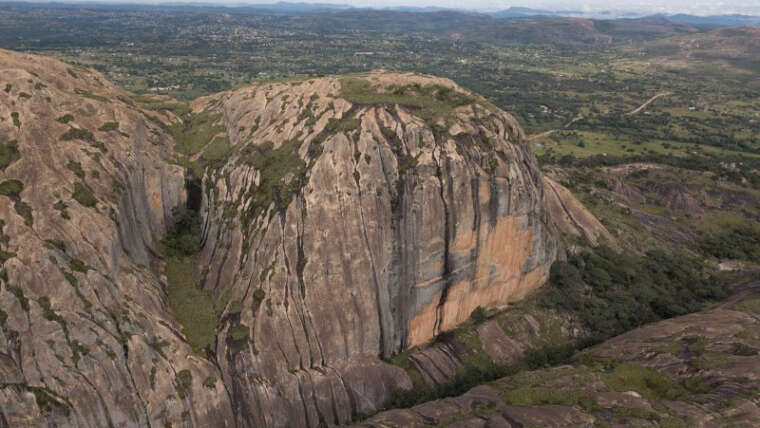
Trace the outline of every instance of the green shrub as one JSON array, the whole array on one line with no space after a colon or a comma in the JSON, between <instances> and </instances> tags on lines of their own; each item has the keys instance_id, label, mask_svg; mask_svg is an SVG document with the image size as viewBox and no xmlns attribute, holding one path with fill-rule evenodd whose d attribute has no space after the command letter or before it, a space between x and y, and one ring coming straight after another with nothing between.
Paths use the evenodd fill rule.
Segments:
<instances>
[{"instance_id":1,"label":"green shrub","mask_svg":"<svg viewBox=\"0 0 760 428\"><path fill-rule=\"evenodd\" d=\"M758 355L758 350L750 346L743 343L736 343L733 347L732 354L739 356L751 356Z\"/></svg>"},{"instance_id":2,"label":"green shrub","mask_svg":"<svg viewBox=\"0 0 760 428\"><path fill-rule=\"evenodd\" d=\"M195 255L201 250L201 219L199 213L191 210L185 210L169 231L162 242L164 250L164 255L172 257L183 257Z\"/></svg>"},{"instance_id":3,"label":"green shrub","mask_svg":"<svg viewBox=\"0 0 760 428\"><path fill-rule=\"evenodd\" d=\"M327 123L325 127L325 131L332 133L341 133L354 131L358 129L361 124L361 120L354 117L355 113L354 111L344 113L343 117L339 119L335 118L330 118Z\"/></svg>"},{"instance_id":4,"label":"green shrub","mask_svg":"<svg viewBox=\"0 0 760 428\"><path fill-rule=\"evenodd\" d=\"M29 303L29 299L25 295L21 289L17 287L8 285L7 287L8 291L12 293L17 299L21 307L25 312L29 312L30 308Z\"/></svg>"},{"instance_id":5,"label":"green shrub","mask_svg":"<svg viewBox=\"0 0 760 428\"><path fill-rule=\"evenodd\" d=\"M70 170L78 177L82 180L85 176L85 174L83 170L80 162L72 160L69 160L66 166Z\"/></svg>"},{"instance_id":6,"label":"green shrub","mask_svg":"<svg viewBox=\"0 0 760 428\"><path fill-rule=\"evenodd\" d=\"M693 376L687 378L682 381L684 388L690 392L696 394L702 394L709 393L713 389L710 383L705 379L701 377L697 376Z\"/></svg>"},{"instance_id":7,"label":"green shrub","mask_svg":"<svg viewBox=\"0 0 760 428\"><path fill-rule=\"evenodd\" d=\"M704 354L708 341L707 337L702 336L690 336L682 338L686 345L686 350L690 353L698 356Z\"/></svg>"},{"instance_id":8,"label":"green shrub","mask_svg":"<svg viewBox=\"0 0 760 428\"><path fill-rule=\"evenodd\" d=\"M74 116L70 114L66 114L56 119L57 121L63 124L67 124L68 123L74 119Z\"/></svg>"},{"instance_id":9,"label":"green shrub","mask_svg":"<svg viewBox=\"0 0 760 428\"><path fill-rule=\"evenodd\" d=\"M70 128L70 129L60 136L60 140L65 141L69 141L78 139L88 141L94 141L93 134L89 130L76 128Z\"/></svg>"},{"instance_id":10,"label":"green shrub","mask_svg":"<svg viewBox=\"0 0 760 428\"><path fill-rule=\"evenodd\" d=\"M234 152L234 148L230 145L228 137L216 137L212 142L205 147L202 153L202 157L204 164L212 167L213 168L221 168L227 160Z\"/></svg>"},{"instance_id":11,"label":"green shrub","mask_svg":"<svg viewBox=\"0 0 760 428\"><path fill-rule=\"evenodd\" d=\"M760 260L760 227L746 225L742 225L726 230L712 234L704 238L700 244L700 248L708 255L721 259Z\"/></svg>"},{"instance_id":12,"label":"green shrub","mask_svg":"<svg viewBox=\"0 0 760 428\"><path fill-rule=\"evenodd\" d=\"M0 195L18 197L20 193L24 187L22 182L14 179L9 179L11 180L6 180L0 183Z\"/></svg>"},{"instance_id":13,"label":"green shrub","mask_svg":"<svg viewBox=\"0 0 760 428\"><path fill-rule=\"evenodd\" d=\"M164 358L166 358L163 348L167 347L170 344L166 341L162 340L153 340L149 342L148 343L148 344L154 352L155 352L159 355Z\"/></svg>"},{"instance_id":14,"label":"green shrub","mask_svg":"<svg viewBox=\"0 0 760 428\"><path fill-rule=\"evenodd\" d=\"M0 266L6 262L8 260L16 256L16 253L2 250L0 250Z\"/></svg>"},{"instance_id":15,"label":"green shrub","mask_svg":"<svg viewBox=\"0 0 760 428\"><path fill-rule=\"evenodd\" d=\"M119 122L110 121L105 123L97 130L104 132L109 132L115 130L117 130L119 126Z\"/></svg>"},{"instance_id":16,"label":"green shrub","mask_svg":"<svg viewBox=\"0 0 760 428\"><path fill-rule=\"evenodd\" d=\"M615 418L630 418L650 420L658 420L659 416L655 413L651 411L643 409L637 408L620 407L616 407L611 410Z\"/></svg>"},{"instance_id":17,"label":"green shrub","mask_svg":"<svg viewBox=\"0 0 760 428\"><path fill-rule=\"evenodd\" d=\"M16 140L12 140L4 143L0 143L0 170L3 170L12 163L19 159L20 159L20 153L18 149L18 144Z\"/></svg>"},{"instance_id":18,"label":"green shrub","mask_svg":"<svg viewBox=\"0 0 760 428\"><path fill-rule=\"evenodd\" d=\"M18 129L21 125L19 114L18 112L12 112L11 115L12 120L15 127L16 126Z\"/></svg>"},{"instance_id":19,"label":"green shrub","mask_svg":"<svg viewBox=\"0 0 760 428\"><path fill-rule=\"evenodd\" d=\"M732 306L736 310L747 312L753 314L760 314L760 297L750 297L744 299Z\"/></svg>"},{"instance_id":20,"label":"green shrub","mask_svg":"<svg viewBox=\"0 0 760 428\"><path fill-rule=\"evenodd\" d=\"M70 263L71 269L78 272L86 274L89 270L93 270L93 268L82 261L78 259L72 259Z\"/></svg>"},{"instance_id":21,"label":"green shrub","mask_svg":"<svg viewBox=\"0 0 760 428\"><path fill-rule=\"evenodd\" d=\"M29 227L33 226L33 210L29 205L22 201L16 201L14 205L15 210L20 216L24 218L25 225Z\"/></svg>"},{"instance_id":22,"label":"green shrub","mask_svg":"<svg viewBox=\"0 0 760 428\"><path fill-rule=\"evenodd\" d=\"M504 394L504 401L509 404L526 406L541 405L557 405L572 406L578 403L581 394L577 391L559 388L535 387L526 386L508 390Z\"/></svg>"},{"instance_id":23,"label":"green shrub","mask_svg":"<svg viewBox=\"0 0 760 428\"><path fill-rule=\"evenodd\" d=\"M234 340L242 340L248 337L249 333L249 328L242 324L236 324L229 329L229 336Z\"/></svg>"},{"instance_id":24,"label":"green shrub","mask_svg":"<svg viewBox=\"0 0 760 428\"><path fill-rule=\"evenodd\" d=\"M186 395L190 390L192 386L192 374L188 369L184 369L175 374L175 387L179 398L184 399Z\"/></svg>"},{"instance_id":25,"label":"green shrub","mask_svg":"<svg viewBox=\"0 0 760 428\"><path fill-rule=\"evenodd\" d=\"M573 344L564 344L566 345L546 346L526 349L521 363L526 366L529 370L533 370L553 366L567 362L574 354L576 349Z\"/></svg>"},{"instance_id":26,"label":"green shrub","mask_svg":"<svg viewBox=\"0 0 760 428\"><path fill-rule=\"evenodd\" d=\"M55 409L63 413L67 418L70 414L71 410L65 401L56 396L53 392L46 388L29 386L27 385L24 387L35 396L36 403L41 411L46 412L50 412Z\"/></svg>"},{"instance_id":27,"label":"green shrub","mask_svg":"<svg viewBox=\"0 0 760 428\"><path fill-rule=\"evenodd\" d=\"M48 239L44 241L50 249L50 247L60 250L60 251L65 253L66 251L66 245L64 241L63 240L55 239Z\"/></svg>"},{"instance_id":28,"label":"green shrub","mask_svg":"<svg viewBox=\"0 0 760 428\"><path fill-rule=\"evenodd\" d=\"M136 102L144 109L155 111L170 111L181 117L186 117L192 113L191 107L186 103L143 95L132 95L131 99L121 96L116 96L119 100L129 105L134 106Z\"/></svg>"},{"instance_id":29,"label":"green shrub","mask_svg":"<svg viewBox=\"0 0 760 428\"><path fill-rule=\"evenodd\" d=\"M397 408L407 408L422 403L446 397L458 396L466 392L470 389L478 385L509 375L516 373L519 369L516 367L498 366L494 364L482 367L474 366L467 366L459 370L455 376L448 382L436 387L433 387L424 382L417 384L410 390L397 389L392 392L390 402L390 407Z\"/></svg>"},{"instance_id":30,"label":"green shrub","mask_svg":"<svg viewBox=\"0 0 760 428\"><path fill-rule=\"evenodd\" d=\"M110 102L106 97L94 94L88 91L77 88L74 91L76 94L84 97L87 98L101 102L107 103Z\"/></svg>"},{"instance_id":31,"label":"green shrub","mask_svg":"<svg viewBox=\"0 0 760 428\"><path fill-rule=\"evenodd\" d=\"M280 207L285 208L289 205L297 191L301 188L303 181L303 175L306 170L306 164L297 153L302 142L294 139L285 142L275 150L272 142L267 141L257 145L249 144L242 150L243 160L258 170L261 175L258 186L252 190L253 204L252 217L254 218L267 209L271 203L277 201Z\"/></svg>"},{"instance_id":32,"label":"green shrub","mask_svg":"<svg viewBox=\"0 0 760 428\"><path fill-rule=\"evenodd\" d=\"M72 197L83 206L88 207L93 207L97 205L97 200L92 193L88 187L84 184L80 182L75 182Z\"/></svg>"},{"instance_id":33,"label":"green shrub","mask_svg":"<svg viewBox=\"0 0 760 428\"><path fill-rule=\"evenodd\" d=\"M662 251L650 251L643 257L616 253L608 248L600 246L592 250L571 256L567 261L556 261L550 269L550 284L541 300L544 307L567 311L579 316L594 340L602 340L650 322L699 310L708 302L725 296L725 285L715 277L704 275L702 265L698 260Z\"/></svg>"},{"instance_id":34,"label":"green shrub","mask_svg":"<svg viewBox=\"0 0 760 428\"><path fill-rule=\"evenodd\" d=\"M61 200L58 200L53 206L53 208L59 212L62 218L66 219L66 220L70 219L70 216L67 210L68 206L66 203Z\"/></svg>"},{"instance_id":35,"label":"green shrub","mask_svg":"<svg viewBox=\"0 0 760 428\"><path fill-rule=\"evenodd\" d=\"M472 321L479 324L487 320L487 313L486 311L483 307L479 306L472 311L470 318L472 319Z\"/></svg>"},{"instance_id":36,"label":"green shrub","mask_svg":"<svg viewBox=\"0 0 760 428\"><path fill-rule=\"evenodd\" d=\"M217 380L215 376L209 376L203 381L202 385L207 388L211 389L215 389L216 384Z\"/></svg>"}]
</instances>

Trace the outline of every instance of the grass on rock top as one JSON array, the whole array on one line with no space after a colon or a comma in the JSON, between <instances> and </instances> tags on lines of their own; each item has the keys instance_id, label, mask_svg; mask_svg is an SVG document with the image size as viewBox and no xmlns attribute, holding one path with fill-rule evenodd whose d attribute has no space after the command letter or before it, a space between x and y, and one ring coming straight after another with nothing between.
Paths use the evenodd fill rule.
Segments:
<instances>
[{"instance_id":1,"label":"grass on rock top","mask_svg":"<svg viewBox=\"0 0 760 428\"><path fill-rule=\"evenodd\" d=\"M401 86L396 85L381 89L367 79L356 77L341 78L341 88L339 96L355 104L362 105L401 105L416 110L415 114L422 119L429 123L434 122L439 118L448 116L458 107L473 104L479 104L491 108L486 101L445 86L436 84L424 85L417 84Z\"/></svg>"}]
</instances>

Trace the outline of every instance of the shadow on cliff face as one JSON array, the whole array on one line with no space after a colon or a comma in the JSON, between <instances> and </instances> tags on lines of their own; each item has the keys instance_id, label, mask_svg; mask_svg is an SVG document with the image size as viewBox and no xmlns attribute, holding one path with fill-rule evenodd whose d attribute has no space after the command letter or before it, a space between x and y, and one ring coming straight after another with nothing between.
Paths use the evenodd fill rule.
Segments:
<instances>
[{"instance_id":1,"label":"shadow on cliff face","mask_svg":"<svg viewBox=\"0 0 760 428\"><path fill-rule=\"evenodd\" d=\"M185 180L185 185L187 193L186 209L193 212L198 213L200 212L202 201L202 180L196 177L188 175Z\"/></svg>"}]
</instances>

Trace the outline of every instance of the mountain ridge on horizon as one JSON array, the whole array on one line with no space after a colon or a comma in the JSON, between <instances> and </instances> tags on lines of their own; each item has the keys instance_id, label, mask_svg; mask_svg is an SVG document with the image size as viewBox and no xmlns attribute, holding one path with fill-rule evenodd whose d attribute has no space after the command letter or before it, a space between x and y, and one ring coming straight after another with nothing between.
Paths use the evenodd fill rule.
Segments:
<instances>
[{"instance_id":1,"label":"mountain ridge on horizon","mask_svg":"<svg viewBox=\"0 0 760 428\"><path fill-rule=\"evenodd\" d=\"M503 9L491 10L483 8L459 8L432 6L416 6L408 5L379 7L357 6L342 3L296 2L279 1L271 3L216 2L180 2L174 1L156 2L133 0L108 2L104 1L73 0L61 1L1 1L0 7L17 7L22 5L60 7L72 6L103 7L108 8L130 6L163 8L164 7L192 7L222 9L251 10L290 14L313 13L327 13L364 10L421 13L431 13L450 12L483 15L499 19L545 18L564 18L571 17L603 20L634 19L661 17L675 23L715 27L740 26L746 25L753 26L760 25L760 13L699 14L691 12L665 13L654 11L616 10L599 10L585 11L571 8L551 9L512 6Z\"/></svg>"}]
</instances>

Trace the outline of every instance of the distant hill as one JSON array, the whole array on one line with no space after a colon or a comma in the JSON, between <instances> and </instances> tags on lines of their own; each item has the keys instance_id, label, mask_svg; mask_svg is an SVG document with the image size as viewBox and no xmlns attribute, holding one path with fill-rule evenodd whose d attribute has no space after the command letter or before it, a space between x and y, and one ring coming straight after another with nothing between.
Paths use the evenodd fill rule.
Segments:
<instances>
[{"instance_id":1,"label":"distant hill","mask_svg":"<svg viewBox=\"0 0 760 428\"><path fill-rule=\"evenodd\" d=\"M534 17L539 16L552 16L556 17L565 15L560 13L546 10L521 7L510 7L510 8L488 14L493 17L500 18Z\"/></svg>"},{"instance_id":2,"label":"distant hill","mask_svg":"<svg viewBox=\"0 0 760 428\"><path fill-rule=\"evenodd\" d=\"M738 15L739 14L729 15L697 16L685 14L678 14L674 15L663 15L664 18L672 22L681 23L703 27L723 27L746 26L756 26L760 25L760 16Z\"/></svg>"},{"instance_id":3,"label":"distant hill","mask_svg":"<svg viewBox=\"0 0 760 428\"><path fill-rule=\"evenodd\" d=\"M649 57L665 65L676 68L681 68L685 65L706 65L698 69L703 73L711 72L725 78L725 71L732 71L749 76L753 84L760 85L760 81L757 77L760 73L760 27L737 27L733 28L724 28L660 40L637 47Z\"/></svg>"},{"instance_id":4,"label":"distant hill","mask_svg":"<svg viewBox=\"0 0 760 428\"><path fill-rule=\"evenodd\" d=\"M545 44L590 45L611 45L659 39L678 35L694 33L699 31L696 27L686 24L673 23L663 18L650 18L607 20L594 20L582 18L535 18L531 19L498 21L489 26L467 33L466 36L473 39L485 41L492 40L508 40L523 43Z\"/></svg>"},{"instance_id":5,"label":"distant hill","mask_svg":"<svg viewBox=\"0 0 760 428\"><path fill-rule=\"evenodd\" d=\"M750 26L760 26L760 16L734 14L701 16L686 14L657 14L649 15L639 12L611 11L587 11L568 9L552 10L523 7L510 7L504 10L488 11L465 7L459 8L428 6L357 7L345 4L293 2L259 3L235 3L223 4L208 2L187 1L154 3L150 0L122 1L109 2L102 0L97 1L65 0L61 2L41 2L9 1L0 1L0 9L8 8L37 9L42 6L47 9L61 9L84 8L95 10L167 10L200 11L235 14L310 15L316 14L348 12L389 12L419 14L449 13L492 18L499 20L556 18L578 18L594 20L612 20L619 22L626 20L665 20L671 23L691 25L703 29L719 27Z\"/></svg>"}]
</instances>

